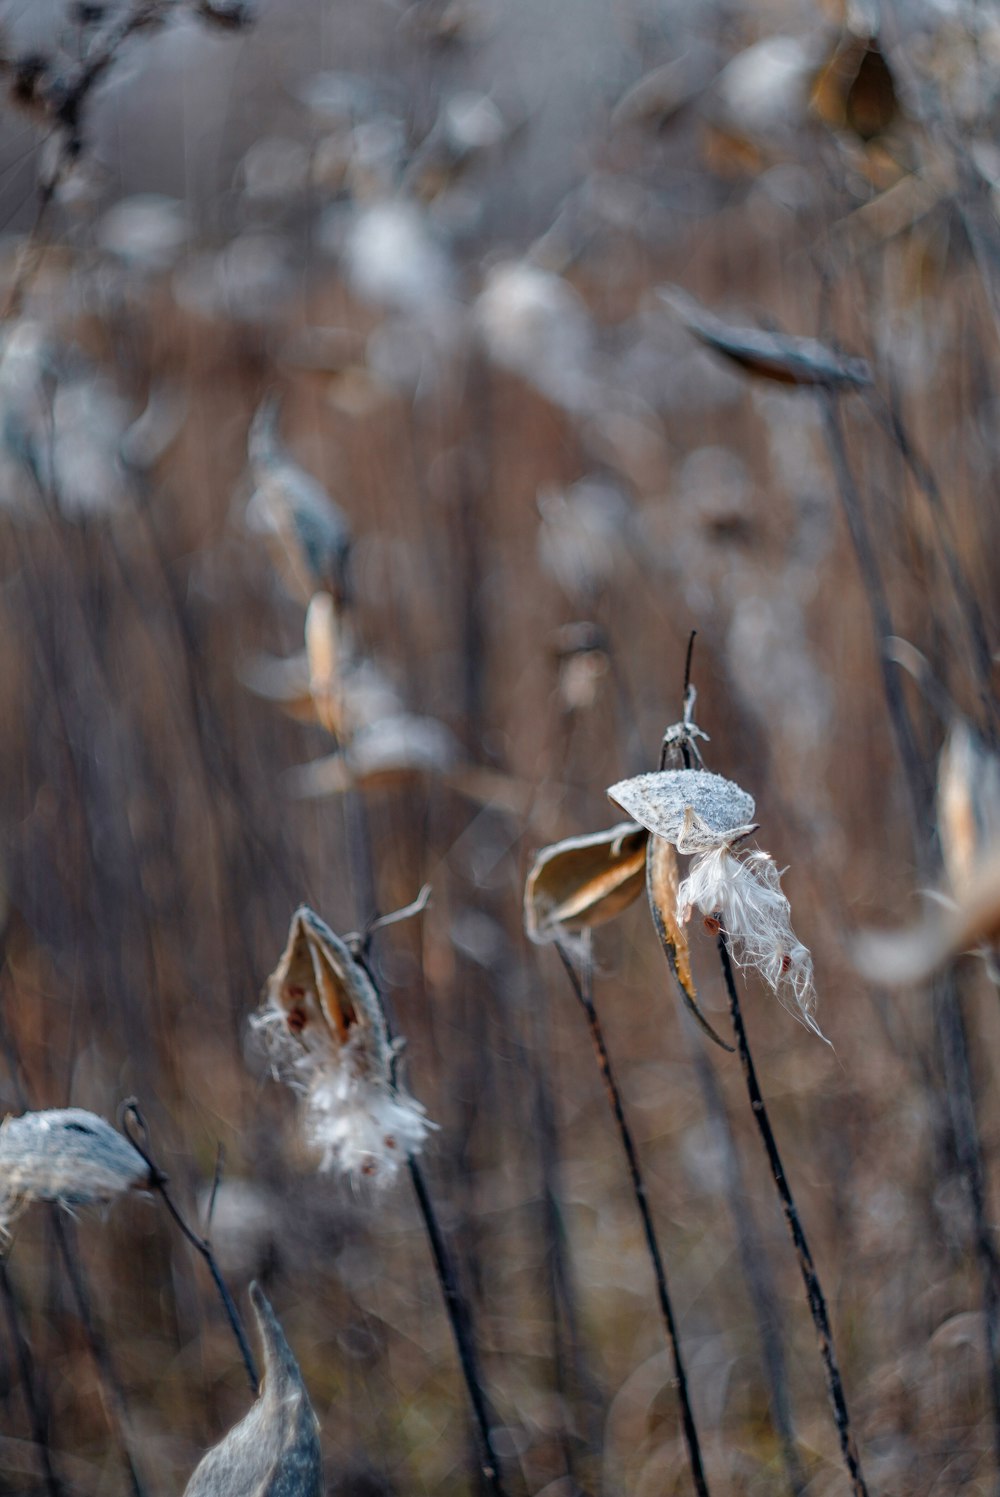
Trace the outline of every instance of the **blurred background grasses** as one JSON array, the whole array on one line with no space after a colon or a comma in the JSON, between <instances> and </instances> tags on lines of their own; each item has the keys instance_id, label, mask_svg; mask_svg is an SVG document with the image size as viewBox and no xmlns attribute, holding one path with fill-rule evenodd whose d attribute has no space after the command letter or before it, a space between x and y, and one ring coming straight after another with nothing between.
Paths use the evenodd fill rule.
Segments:
<instances>
[{"instance_id":1,"label":"blurred background grasses","mask_svg":"<svg viewBox=\"0 0 1000 1497\"><path fill-rule=\"evenodd\" d=\"M192 5L3 6L2 54L10 92L0 140L4 344L0 353L0 877L4 898L0 1106L115 1108L137 1095L178 1198L197 1215L224 1147L212 1241L237 1295L258 1275L279 1313L319 1415L331 1493L461 1493L476 1485L467 1407L424 1236L406 1185L376 1196L320 1176L246 1026L300 901L346 932L434 887L426 914L376 937L375 958L406 1046L406 1081L437 1123L425 1167L470 1296L509 1492L665 1494L690 1490L648 1260L587 1036L554 953L528 947L520 927L523 878L538 847L618 821L604 787L656 764L663 729L678 718L689 631L709 766L746 786L816 965L826 1048L754 984L744 1004L763 1086L828 1296L856 1431L873 1492L992 1493L997 1474L983 1303L995 1305L996 992L981 963L962 961L950 980L968 1038L968 1075L942 989L869 987L848 959L853 929L914 919L933 873L933 775L947 720L904 671L888 666L914 724L920 783L909 796L886 707L882 640L854 557L814 396L745 375L694 342L654 292L674 282L735 323L810 334L864 357L939 485L964 583L996 641L999 12L990 4L562 4L273 2L246 16ZM798 1274L744 1105L738 1063L706 1046L679 1010L645 909L598 933L596 996L649 1181L713 1490L733 1494L790 1490L771 1403L781 1369L809 1494L846 1489ZM247 519L249 420L273 391L285 447L335 497L355 533L350 628L395 684L403 707L446 724L465 765L363 785L372 867L363 866L353 797L295 798L288 772L331 751L329 736L248 690L261 661L302 650L304 612ZM127 1405L144 1489L171 1494L247 1403L240 1365L204 1267L151 1203L131 1201L73 1228ZM925 492L867 400L841 401L846 443L897 634L917 647L958 709L990 736L996 703L978 671ZM125 1475L48 1216L19 1220L7 1270L65 1492L125 1491ZM0 1335L0 1489L46 1489L14 1340ZM51 102L120 19L157 15L121 45L68 127ZM694 941L702 1005L723 1026L725 995L709 939Z\"/></svg>"}]
</instances>

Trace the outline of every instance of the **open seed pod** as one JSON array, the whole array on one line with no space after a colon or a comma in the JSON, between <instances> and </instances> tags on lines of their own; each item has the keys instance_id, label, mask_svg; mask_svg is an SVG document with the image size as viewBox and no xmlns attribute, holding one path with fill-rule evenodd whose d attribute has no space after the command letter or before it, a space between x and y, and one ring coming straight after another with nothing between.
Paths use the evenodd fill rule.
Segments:
<instances>
[{"instance_id":1,"label":"open seed pod","mask_svg":"<svg viewBox=\"0 0 1000 1497\"><path fill-rule=\"evenodd\" d=\"M640 775L617 783L608 789L609 798L648 831L667 840L685 854L738 841L756 829L752 822L755 806L753 798L734 783L722 777L703 770L667 770Z\"/></svg>"},{"instance_id":2,"label":"open seed pod","mask_svg":"<svg viewBox=\"0 0 1000 1497\"><path fill-rule=\"evenodd\" d=\"M129 1190L150 1187L149 1166L128 1140L105 1120L83 1109L69 1109L27 1112L19 1117L7 1117L0 1127L0 1234L4 1233L10 1221L29 1203L36 1200L57 1202L67 1207L107 1203Z\"/></svg>"},{"instance_id":3,"label":"open seed pod","mask_svg":"<svg viewBox=\"0 0 1000 1497\"><path fill-rule=\"evenodd\" d=\"M640 895L643 884L648 833L629 821L593 835L567 839L542 850L536 858L526 881L524 899L525 931L531 940L542 945L567 932L574 934L614 918Z\"/></svg>"},{"instance_id":4,"label":"open seed pod","mask_svg":"<svg viewBox=\"0 0 1000 1497\"><path fill-rule=\"evenodd\" d=\"M680 876L677 852L674 846L663 837L653 835L648 838L645 864L646 890L652 918L669 966L681 992L682 1000L705 1034L723 1049L730 1051L734 1048L722 1040L704 1016L697 1002L697 994L692 972L686 931L679 920L677 911Z\"/></svg>"},{"instance_id":5,"label":"open seed pod","mask_svg":"<svg viewBox=\"0 0 1000 1497\"><path fill-rule=\"evenodd\" d=\"M691 334L710 349L737 364L747 372L787 385L835 388L861 388L872 384L870 367L863 359L844 356L811 338L795 337L756 329L730 326L703 307L678 287L663 286L658 293Z\"/></svg>"},{"instance_id":6,"label":"open seed pod","mask_svg":"<svg viewBox=\"0 0 1000 1497\"><path fill-rule=\"evenodd\" d=\"M264 1374L262 1390L248 1414L227 1436L204 1456L188 1483L184 1497L322 1497L322 1461L317 1421L296 1360L268 1300L255 1282L249 1288L263 1352Z\"/></svg>"},{"instance_id":7,"label":"open seed pod","mask_svg":"<svg viewBox=\"0 0 1000 1497\"><path fill-rule=\"evenodd\" d=\"M363 1030L372 1070L388 1076L389 1047L382 1010L368 975L352 955L345 943L308 907L303 905L293 915L287 944L278 965L267 984L267 1000L283 1018L285 1028L305 1049L312 1051L341 1050L358 1032Z\"/></svg>"}]
</instances>

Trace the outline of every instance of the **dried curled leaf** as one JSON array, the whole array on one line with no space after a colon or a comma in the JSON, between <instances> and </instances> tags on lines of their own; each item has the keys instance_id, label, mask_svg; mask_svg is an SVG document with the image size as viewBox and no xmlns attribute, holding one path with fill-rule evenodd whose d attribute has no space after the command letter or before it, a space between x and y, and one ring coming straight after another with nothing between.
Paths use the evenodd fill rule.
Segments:
<instances>
[{"instance_id":1,"label":"dried curled leaf","mask_svg":"<svg viewBox=\"0 0 1000 1497\"><path fill-rule=\"evenodd\" d=\"M149 1167L131 1143L104 1119L84 1109L69 1109L28 1112L19 1117L7 1117L0 1127L0 1235L6 1232L11 1222L32 1200L55 1201L67 1207L107 1203L129 1190L149 1187Z\"/></svg>"},{"instance_id":2,"label":"dried curled leaf","mask_svg":"<svg viewBox=\"0 0 1000 1497\"><path fill-rule=\"evenodd\" d=\"M703 1014L697 1002L697 995L690 963L690 955L686 932L678 917L677 910L680 875L677 853L673 845L663 838L655 835L649 838L646 854L646 888L652 918L669 966L679 986L684 1004L706 1035L722 1048L731 1052L733 1048L721 1039Z\"/></svg>"},{"instance_id":3,"label":"dried curled leaf","mask_svg":"<svg viewBox=\"0 0 1000 1497\"><path fill-rule=\"evenodd\" d=\"M630 821L593 835L567 839L542 850L536 858L526 881L524 899L525 930L530 939L539 945L602 923L616 916L639 896L643 883L648 833Z\"/></svg>"},{"instance_id":4,"label":"dried curled leaf","mask_svg":"<svg viewBox=\"0 0 1000 1497\"><path fill-rule=\"evenodd\" d=\"M222 1441L205 1455L188 1482L184 1497L322 1497L322 1461L317 1422L299 1367L272 1308L257 1283L252 1283L250 1293L263 1351L264 1377L261 1393L248 1414Z\"/></svg>"},{"instance_id":5,"label":"dried curled leaf","mask_svg":"<svg viewBox=\"0 0 1000 1497\"><path fill-rule=\"evenodd\" d=\"M609 798L654 835L664 838L685 854L736 841L755 830L752 822L755 806L753 798L733 782L704 770L666 770L644 774L617 783L608 789Z\"/></svg>"},{"instance_id":6,"label":"dried curled leaf","mask_svg":"<svg viewBox=\"0 0 1000 1497\"><path fill-rule=\"evenodd\" d=\"M702 343L750 373L788 385L855 389L872 384L871 369L863 359L842 355L814 339L784 335L751 328L732 327L701 306L679 287L659 287L660 298L674 311L688 331Z\"/></svg>"}]
</instances>

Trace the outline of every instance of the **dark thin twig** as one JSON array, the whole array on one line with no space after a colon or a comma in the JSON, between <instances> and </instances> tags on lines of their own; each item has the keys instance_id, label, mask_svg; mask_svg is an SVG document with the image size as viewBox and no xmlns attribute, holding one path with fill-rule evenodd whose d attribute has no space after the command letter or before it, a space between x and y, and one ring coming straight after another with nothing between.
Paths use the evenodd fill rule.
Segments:
<instances>
[{"instance_id":1,"label":"dark thin twig","mask_svg":"<svg viewBox=\"0 0 1000 1497\"><path fill-rule=\"evenodd\" d=\"M470 1309L461 1289L456 1268L442 1231L421 1167L413 1154L407 1154L407 1165L430 1246L437 1275L474 1416L480 1449L480 1469L487 1487L497 1497L504 1497L499 1461L491 1432L496 1418L489 1405L481 1372ZM396 1086L400 1047L394 1044L391 1019L385 999L368 959L371 937L385 920L372 920L356 951L356 958L367 973L380 1006L392 1054L390 1066L392 1085ZM422 889L416 901L399 913L402 917L423 908L425 901Z\"/></svg>"},{"instance_id":2,"label":"dark thin twig","mask_svg":"<svg viewBox=\"0 0 1000 1497\"><path fill-rule=\"evenodd\" d=\"M150 1172L150 1185L161 1197L170 1215L186 1239L202 1257L209 1269L240 1352L251 1388L255 1396L259 1393L259 1380L255 1363L246 1334L234 1302L223 1279L209 1241L193 1231L184 1219L167 1190L167 1179L148 1151L148 1128L137 1101L131 1097L122 1104L119 1116L120 1126L132 1145L142 1157ZM132 1125L139 1131L142 1142L138 1141Z\"/></svg>"},{"instance_id":3,"label":"dark thin twig","mask_svg":"<svg viewBox=\"0 0 1000 1497\"><path fill-rule=\"evenodd\" d=\"M868 1497L851 1426L824 1295L783 1165L760 1088L744 1024L726 936L724 929L718 937L718 947L740 1059L755 1121L765 1149L804 1281L809 1307L817 1334L842 1455L855 1497Z\"/></svg>"},{"instance_id":4,"label":"dark thin twig","mask_svg":"<svg viewBox=\"0 0 1000 1497\"><path fill-rule=\"evenodd\" d=\"M555 945L579 1003L585 1014L598 1063L627 1160L633 1192L642 1220L647 1248L653 1268L659 1305L672 1355L674 1372L672 1383L680 1403L683 1431L695 1488L700 1497L708 1497L709 1490L703 1467L699 1440L689 1396L677 1325L669 1295L666 1274L634 1140L625 1116L622 1098L613 1074L609 1055L593 1000L589 990L590 963L586 965L583 979L562 943L557 938Z\"/></svg>"},{"instance_id":5,"label":"dark thin twig","mask_svg":"<svg viewBox=\"0 0 1000 1497\"><path fill-rule=\"evenodd\" d=\"M64 1497L65 1490L54 1469L48 1435L49 1409L43 1390L36 1386L34 1362L30 1346L22 1328L18 1309L6 1264L0 1258L0 1295L3 1299L9 1334L15 1350L23 1395L29 1418L33 1441L41 1462L46 1490L50 1497Z\"/></svg>"},{"instance_id":6,"label":"dark thin twig","mask_svg":"<svg viewBox=\"0 0 1000 1497\"><path fill-rule=\"evenodd\" d=\"M493 1416L488 1404L481 1375L469 1308L459 1284L455 1266L442 1233L423 1173L415 1156L408 1155L407 1165L429 1241L441 1290L474 1414L481 1447L481 1470L488 1489L498 1497L503 1497L500 1467L492 1436Z\"/></svg>"},{"instance_id":7,"label":"dark thin twig","mask_svg":"<svg viewBox=\"0 0 1000 1497\"><path fill-rule=\"evenodd\" d=\"M62 1213L62 1207L54 1202L51 1209L52 1224L58 1250L61 1256L87 1343L100 1376L102 1392L109 1421L117 1436L121 1454L127 1470L133 1497L145 1497L145 1490L132 1454L128 1413L124 1392L114 1367L108 1345L94 1318L88 1286L69 1220Z\"/></svg>"}]
</instances>

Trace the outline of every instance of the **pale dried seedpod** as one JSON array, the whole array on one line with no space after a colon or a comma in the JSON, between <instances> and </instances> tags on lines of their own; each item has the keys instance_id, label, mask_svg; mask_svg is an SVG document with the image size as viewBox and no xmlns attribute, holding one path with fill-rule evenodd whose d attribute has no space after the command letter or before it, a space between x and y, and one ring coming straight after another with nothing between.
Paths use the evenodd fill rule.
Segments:
<instances>
[{"instance_id":1,"label":"pale dried seedpod","mask_svg":"<svg viewBox=\"0 0 1000 1497\"><path fill-rule=\"evenodd\" d=\"M678 287L665 286L658 289L660 297L679 318L687 330L700 342L750 373L784 384L827 388L860 389L872 384L871 370L863 359L845 356L814 339L784 335L751 328L732 327L703 307Z\"/></svg>"},{"instance_id":2,"label":"pale dried seedpod","mask_svg":"<svg viewBox=\"0 0 1000 1497\"><path fill-rule=\"evenodd\" d=\"M987 954L1000 945L1000 853L999 849L987 862L978 866L975 875L964 888L959 902L934 903L923 921L911 928L895 932L865 932L854 941L854 959L860 971L872 980L890 985L901 985L924 981L959 956L974 951Z\"/></svg>"},{"instance_id":3,"label":"pale dried seedpod","mask_svg":"<svg viewBox=\"0 0 1000 1497\"><path fill-rule=\"evenodd\" d=\"M184 1497L323 1497L322 1460L317 1421L295 1356L267 1299L255 1281L249 1288L263 1352L264 1376L261 1392L248 1414L226 1437L205 1455L186 1486Z\"/></svg>"},{"instance_id":4,"label":"pale dried seedpod","mask_svg":"<svg viewBox=\"0 0 1000 1497\"><path fill-rule=\"evenodd\" d=\"M267 985L265 1003L252 1022L267 1038L282 1076L304 1094L306 1131L308 1143L322 1151L322 1167L388 1185L408 1155L419 1152L431 1127L420 1104L397 1088L393 1074L394 1049L389 1040L382 1008L369 975L347 946L313 911L303 905L293 916L286 948Z\"/></svg>"},{"instance_id":5,"label":"pale dried seedpod","mask_svg":"<svg viewBox=\"0 0 1000 1497\"><path fill-rule=\"evenodd\" d=\"M331 594L322 591L316 593L310 601L305 620L306 655L309 674L309 689L317 719L326 730L338 738L345 736L347 726L344 703L345 649L339 628L335 601Z\"/></svg>"},{"instance_id":6,"label":"pale dried seedpod","mask_svg":"<svg viewBox=\"0 0 1000 1497\"><path fill-rule=\"evenodd\" d=\"M32 1201L54 1201L65 1207L106 1204L130 1190L148 1189L152 1184L148 1164L126 1138L102 1118L81 1108L28 1112L18 1117L7 1117L0 1127L0 1235L6 1235L14 1218Z\"/></svg>"},{"instance_id":7,"label":"pale dried seedpod","mask_svg":"<svg viewBox=\"0 0 1000 1497\"><path fill-rule=\"evenodd\" d=\"M686 931L678 915L678 896L681 882L677 853L674 846L663 837L653 835L648 838L645 862L645 876L648 902L655 927L669 965L680 989L685 1006L705 1033L722 1048L730 1052L733 1048L720 1038L700 1009L692 972Z\"/></svg>"},{"instance_id":8,"label":"pale dried seedpod","mask_svg":"<svg viewBox=\"0 0 1000 1497\"><path fill-rule=\"evenodd\" d=\"M664 838L684 853L691 853L741 840L757 829L752 821L755 805L753 798L733 782L704 770L664 770L640 775L617 783L608 789L608 796L637 822L653 834Z\"/></svg>"},{"instance_id":9,"label":"pale dried seedpod","mask_svg":"<svg viewBox=\"0 0 1000 1497\"><path fill-rule=\"evenodd\" d=\"M943 862L952 891L957 897L971 887L978 869L1000 846L1000 760L962 718L953 723L939 762L937 793L937 817Z\"/></svg>"},{"instance_id":10,"label":"pale dried seedpod","mask_svg":"<svg viewBox=\"0 0 1000 1497\"><path fill-rule=\"evenodd\" d=\"M580 933L615 917L638 897L643 886L648 833L630 821L596 834L567 839L542 850L536 857L526 881L524 899L525 930L529 938L538 945Z\"/></svg>"},{"instance_id":11,"label":"pale dried seedpod","mask_svg":"<svg viewBox=\"0 0 1000 1497\"><path fill-rule=\"evenodd\" d=\"M286 772L284 782L291 795L308 798L342 793L352 788L382 788L405 782L415 776L446 773L459 761L458 742L444 725L432 718L403 713L377 720L358 730L345 749Z\"/></svg>"},{"instance_id":12,"label":"pale dried seedpod","mask_svg":"<svg viewBox=\"0 0 1000 1497\"><path fill-rule=\"evenodd\" d=\"M352 537L347 518L318 481L292 460L280 442L278 434L278 400L269 396L261 405L252 422L248 439L248 455L256 488L247 506L246 519L249 529L266 534L273 543L277 560L293 593L306 605L316 591L325 590L342 602L348 597L348 568Z\"/></svg>"}]
</instances>

